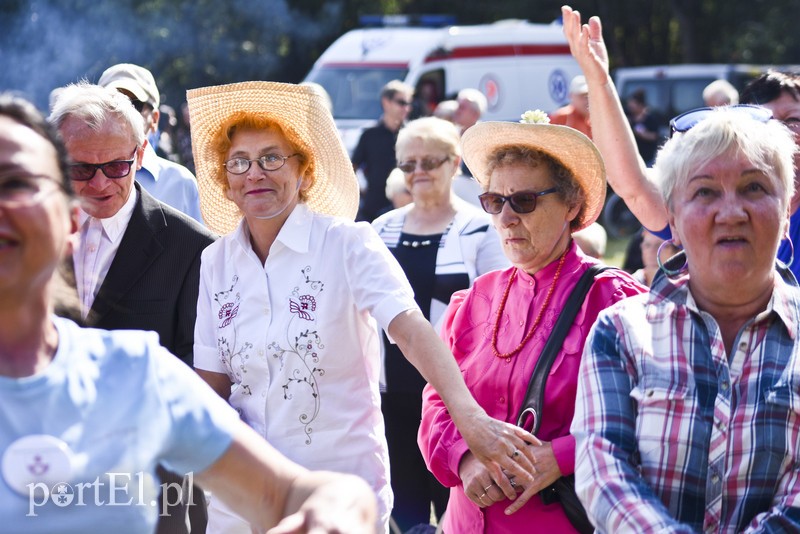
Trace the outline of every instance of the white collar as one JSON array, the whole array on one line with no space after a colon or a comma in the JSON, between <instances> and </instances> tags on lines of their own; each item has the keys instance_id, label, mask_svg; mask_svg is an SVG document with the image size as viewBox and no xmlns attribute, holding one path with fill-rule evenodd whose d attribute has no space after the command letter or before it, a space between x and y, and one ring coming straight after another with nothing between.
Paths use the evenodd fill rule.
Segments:
<instances>
[{"instance_id":1,"label":"white collar","mask_svg":"<svg viewBox=\"0 0 800 534\"><path fill-rule=\"evenodd\" d=\"M106 235L111 242L117 242L125 231L129 222L137 200L138 192L134 184L131 190L128 199L118 212L112 216L104 219L99 219ZM79 213L79 224L81 228L90 217L82 208Z\"/></svg>"}]
</instances>

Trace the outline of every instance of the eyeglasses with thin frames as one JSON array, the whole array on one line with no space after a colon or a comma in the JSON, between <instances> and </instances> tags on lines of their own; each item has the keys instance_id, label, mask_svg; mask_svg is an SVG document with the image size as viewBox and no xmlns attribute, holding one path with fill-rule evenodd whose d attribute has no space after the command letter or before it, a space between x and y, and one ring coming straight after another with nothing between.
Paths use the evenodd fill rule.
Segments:
<instances>
[{"instance_id":1,"label":"eyeglasses with thin frames","mask_svg":"<svg viewBox=\"0 0 800 534\"><path fill-rule=\"evenodd\" d=\"M135 154L139 147L137 145L132 152L131 159L127 160L116 160L98 164L86 163L82 162L69 165L70 179L74 181L89 181L94 177L98 169L109 179L120 179L129 175L133 164L135 160Z\"/></svg>"},{"instance_id":2,"label":"eyeglasses with thin frames","mask_svg":"<svg viewBox=\"0 0 800 534\"><path fill-rule=\"evenodd\" d=\"M418 161L416 160L409 160L404 162L398 163L397 167L406 174L412 174L416 170L418 166L424 171L431 171L439 167L449 160L450 156L446 156L439 160L431 158L424 158Z\"/></svg>"},{"instance_id":3,"label":"eyeglasses with thin frames","mask_svg":"<svg viewBox=\"0 0 800 534\"><path fill-rule=\"evenodd\" d=\"M536 208L538 197L557 192L557 188L553 187L539 192L527 191L517 192L507 196L489 192L479 195L479 199L482 207L487 213L495 215L501 213L505 203L508 202L511 208L515 213L522 214L533 212Z\"/></svg>"},{"instance_id":4,"label":"eyeglasses with thin frames","mask_svg":"<svg viewBox=\"0 0 800 534\"><path fill-rule=\"evenodd\" d=\"M236 175L240 175L246 173L250 168L253 162L256 162L261 169L265 171L275 171L283 167L288 159L300 155L296 153L288 156L283 156L279 154L267 154L253 160L242 157L235 157L223 163L223 167L230 173Z\"/></svg>"},{"instance_id":5,"label":"eyeglasses with thin frames","mask_svg":"<svg viewBox=\"0 0 800 534\"><path fill-rule=\"evenodd\" d=\"M11 209L16 209L30 207L37 204L50 194L59 190L59 184L52 178L42 175L20 175L15 174L0 176L0 208Z\"/></svg>"}]
</instances>

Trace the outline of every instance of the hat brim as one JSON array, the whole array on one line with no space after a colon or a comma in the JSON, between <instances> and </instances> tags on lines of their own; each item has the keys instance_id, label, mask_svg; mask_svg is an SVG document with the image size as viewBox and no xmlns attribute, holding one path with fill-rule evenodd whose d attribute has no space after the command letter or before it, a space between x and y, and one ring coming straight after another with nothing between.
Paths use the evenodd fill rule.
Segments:
<instances>
[{"instance_id":1,"label":"hat brim","mask_svg":"<svg viewBox=\"0 0 800 534\"><path fill-rule=\"evenodd\" d=\"M141 102L145 102L154 107L154 103L142 86L131 79L119 79L111 82L105 85L106 88L117 90L123 90L132 94L135 98Z\"/></svg>"},{"instance_id":2,"label":"hat brim","mask_svg":"<svg viewBox=\"0 0 800 534\"><path fill-rule=\"evenodd\" d=\"M501 147L514 146L524 146L539 150L550 155L571 171L585 195L585 206L573 231L587 227L598 219L603 208L606 194L606 176L604 162L598 150L592 141L582 133L570 127L558 125L503 122L488 121L478 123L468 129L461 138L461 144L463 159L475 178L486 188L489 178L487 170L489 156Z\"/></svg>"},{"instance_id":3,"label":"hat brim","mask_svg":"<svg viewBox=\"0 0 800 534\"><path fill-rule=\"evenodd\" d=\"M357 178L332 117L320 95L309 87L275 82L252 81L187 90L187 100L190 117L193 152L200 196L201 212L207 227L222 235L229 233L235 229L242 217L239 207L228 198L223 186L216 178L223 158L213 150L213 143L219 134L221 126L235 115L254 115L267 117L292 130L306 145L309 155L314 161L313 183L307 191L307 204L311 210L319 213L354 219L358 208L359 192Z\"/></svg>"}]
</instances>

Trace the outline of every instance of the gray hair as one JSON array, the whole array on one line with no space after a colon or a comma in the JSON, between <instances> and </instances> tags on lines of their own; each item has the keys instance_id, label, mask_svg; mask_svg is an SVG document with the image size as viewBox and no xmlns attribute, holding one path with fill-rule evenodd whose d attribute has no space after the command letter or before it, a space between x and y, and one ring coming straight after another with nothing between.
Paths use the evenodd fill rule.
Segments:
<instances>
[{"instance_id":1,"label":"gray hair","mask_svg":"<svg viewBox=\"0 0 800 534\"><path fill-rule=\"evenodd\" d=\"M58 93L48 120L58 130L68 118L73 117L83 121L92 129L99 130L104 123L109 120L115 120L117 125L136 142L137 146L141 146L145 141L144 126L144 120L140 113L134 108L129 98L115 89L108 89L83 80L77 83L67 85Z\"/></svg>"},{"instance_id":2,"label":"gray hair","mask_svg":"<svg viewBox=\"0 0 800 534\"><path fill-rule=\"evenodd\" d=\"M720 96L726 105L735 105L739 103L739 92L731 83L723 79L717 79L708 84L704 89L702 93L703 100L708 103L714 96Z\"/></svg>"},{"instance_id":3,"label":"gray hair","mask_svg":"<svg viewBox=\"0 0 800 534\"><path fill-rule=\"evenodd\" d=\"M718 158L736 152L741 153L757 168L768 175L775 178L783 185L782 206L787 209L794 190L794 156L798 149L788 128L776 120L761 122L731 108L721 106L687 132L675 134L659 152L654 166L660 190L666 205L670 210L674 189L679 184L685 184L693 170L705 165Z\"/></svg>"},{"instance_id":4,"label":"gray hair","mask_svg":"<svg viewBox=\"0 0 800 534\"><path fill-rule=\"evenodd\" d=\"M472 88L465 88L458 92L456 100L459 101L468 101L474 108L477 111L482 115L485 113L488 107L488 103L486 98L480 90Z\"/></svg>"},{"instance_id":5,"label":"gray hair","mask_svg":"<svg viewBox=\"0 0 800 534\"><path fill-rule=\"evenodd\" d=\"M385 188L385 195L388 200L392 200L395 195L407 190L405 180L405 175L402 170L395 168L390 173L387 178Z\"/></svg>"},{"instance_id":6,"label":"gray hair","mask_svg":"<svg viewBox=\"0 0 800 534\"><path fill-rule=\"evenodd\" d=\"M460 135L456 126L451 122L435 117L426 117L411 121L399 131L395 147L397 158L411 140L419 140L426 144L442 151L451 157L460 155Z\"/></svg>"}]
</instances>

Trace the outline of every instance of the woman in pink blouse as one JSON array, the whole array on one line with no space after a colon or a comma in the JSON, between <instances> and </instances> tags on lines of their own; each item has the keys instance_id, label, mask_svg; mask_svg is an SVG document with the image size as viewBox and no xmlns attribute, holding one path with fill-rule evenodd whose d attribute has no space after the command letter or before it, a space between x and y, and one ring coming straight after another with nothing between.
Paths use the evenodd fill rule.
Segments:
<instances>
[{"instance_id":1,"label":"woman in pink blouse","mask_svg":"<svg viewBox=\"0 0 800 534\"><path fill-rule=\"evenodd\" d=\"M469 129L462 138L462 151L467 164L486 192L480 197L484 210L491 214L505 253L513 267L478 277L470 289L455 293L445 314L442 337L451 349L473 396L491 416L512 423L517 419L535 363L571 291L583 272L597 261L583 254L572 240L571 233L594 223L602 209L606 186L604 164L594 144L581 133L568 127L539 123L484 122ZM472 455L438 394L429 385L425 391L419 443L431 472L451 490L443 528L446 533L492 532L575 532L559 503L545 504L540 497L507 501L496 480ZM513 483L526 497L546 489L560 477L574 473L575 442L569 431L574 411L577 374L584 341L599 311L626 297L645 290L623 271L611 270L598 275L581 308L546 381L541 425L536 442L527 445L535 458L533 484ZM524 115L538 119L536 112Z\"/></svg>"}]
</instances>

